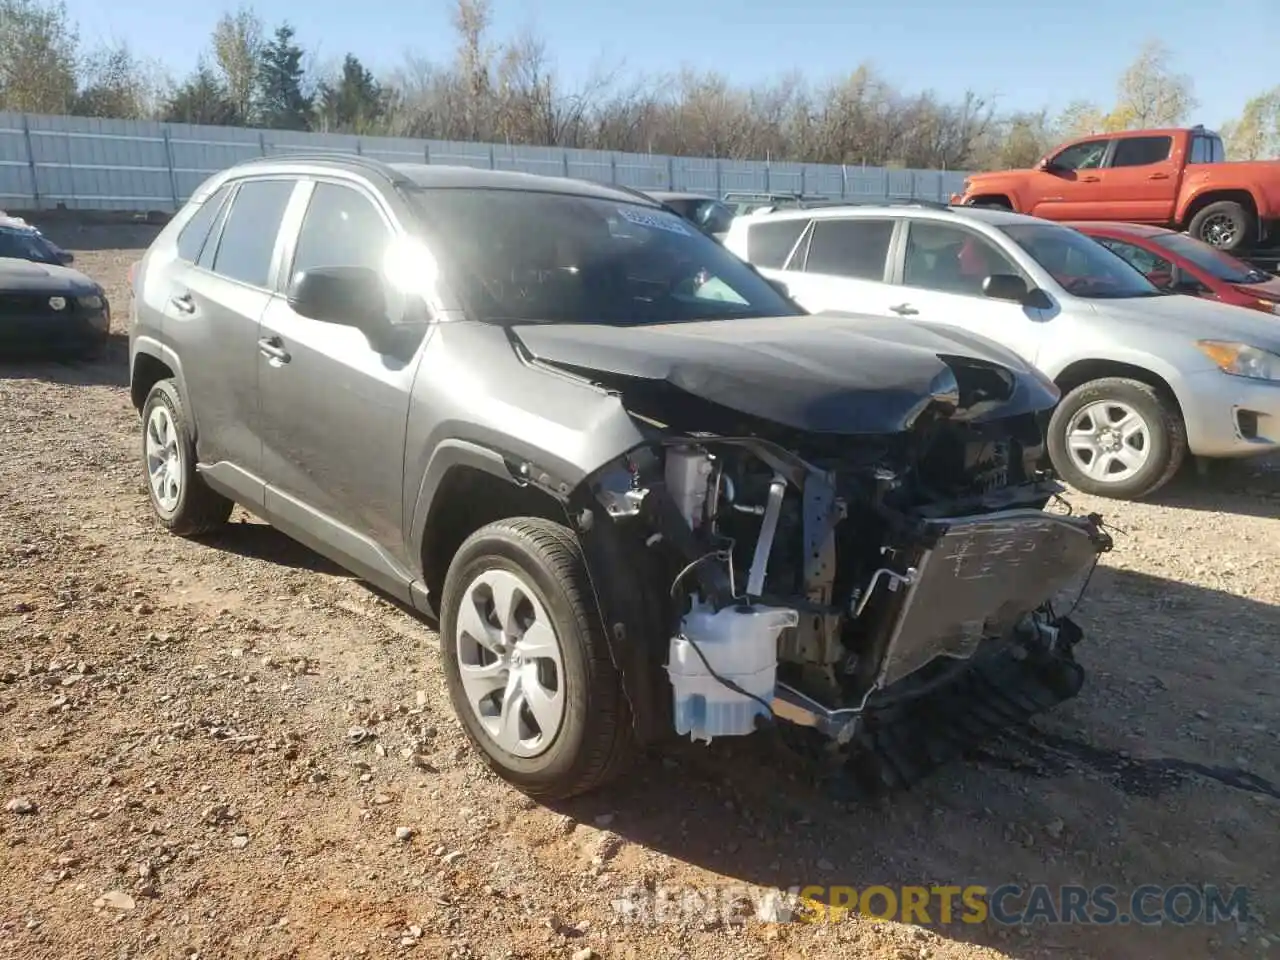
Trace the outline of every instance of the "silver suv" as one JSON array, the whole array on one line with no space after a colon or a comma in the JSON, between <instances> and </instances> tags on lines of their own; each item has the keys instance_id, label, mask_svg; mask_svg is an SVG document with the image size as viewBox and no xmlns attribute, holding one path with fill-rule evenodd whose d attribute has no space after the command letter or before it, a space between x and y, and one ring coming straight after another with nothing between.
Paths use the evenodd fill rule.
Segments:
<instances>
[{"instance_id":1,"label":"silver suv","mask_svg":"<svg viewBox=\"0 0 1280 960\"><path fill-rule=\"evenodd\" d=\"M1076 489L1121 500L1149 496L1173 477L1188 454L1206 458L1244 458L1280 451L1280 323L1257 312L1160 290L1122 258L1079 231L1044 220L1000 210L910 202L781 211L736 218L724 245L789 289L790 295L808 310L845 310L961 328L1004 344L1048 375L1064 393L1049 428L1048 446L1056 472Z\"/></svg>"},{"instance_id":2,"label":"silver suv","mask_svg":"<svg viewBox=\"0 0 1280 960\"><path fill-rule=\"evenodd\" d=\"M500 774L536 797L569 796L620 772L633 747L676 733L701 739L751 733L759 721L783 720L832 738L881 784L909 780L982 734L984 718L1006 723L1076 694L1082 675L1071 651L1081 632L1050 603L1110 545L1097 519L1043 512L1062 487L1038 472L1041 419L1058 394L1011 352L977 338L897 321L806 315L755 270L681 218L635 193L564 179L434 166L388 166L358 157L254 160L210 178L159 236L135 270L130 336L132 399L142 415L142 456L154 514L177 535L212 533L238 503L431 618L438 616L442 661L454 708L472 741ZM981 690L985 708L945 723L971 689Z\"/></svg>"}]
</instances>

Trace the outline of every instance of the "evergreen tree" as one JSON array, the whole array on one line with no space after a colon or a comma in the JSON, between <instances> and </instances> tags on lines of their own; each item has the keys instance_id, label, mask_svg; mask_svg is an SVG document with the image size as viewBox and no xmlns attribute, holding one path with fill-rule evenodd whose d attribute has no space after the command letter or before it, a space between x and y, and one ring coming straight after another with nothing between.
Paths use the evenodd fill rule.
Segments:
<instances>
[{"instance_id":1,"label":"evergreen tree","mask_svg":"<svg viewBox=\"0 0 1280 960\"><path fill-rule=\"evenodd\" d=\"M176 89L163 108L161 119L166 122L233 126L242 125L244 121L216 72L203 62L186 81Z\"/></svg>"},{"instance_id":2,"label":"evergreen tree","mask_svg":"<svg viewBox=\"0 0 1280 960\"><path fill-rule=\"evenodd\" d=\"M343 62L341 73L336 83L324 82L320 85L317 109L322 129L355 133L369 133L382 119L386 111L386 100L384 92L370 71L353 54L347 54Z\"/></svg>"},{"instance_id":3,"label":"evergreen tree","mask_svg":"<svg viewBox=\"0 0 1280 960\"><path fill-rule=\"evenodd\" d=\"M273 37L262 49L258 78L258 98L257 111L260 124L272 129L309 130L313 101L303 93L304 72L302 67L303 49L294 42L295 30L286 22L277 28Z\"/></svg>"}]
</instances>

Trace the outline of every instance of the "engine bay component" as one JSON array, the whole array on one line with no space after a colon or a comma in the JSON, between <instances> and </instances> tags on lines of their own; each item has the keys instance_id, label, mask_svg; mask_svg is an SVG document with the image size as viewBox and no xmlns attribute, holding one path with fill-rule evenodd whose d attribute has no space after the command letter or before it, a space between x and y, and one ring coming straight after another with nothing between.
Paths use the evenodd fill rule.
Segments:
<instances>
[{"instance_id":1,"label":"engine bay component","mask_svg":"<svg viewBox=\"0 0 1280 960\"><path fill-rule=\"evenodd\" d=\"M1054 512L1066 489L1042 469L1047 412L1056 400L1052 385L1008 354L961 355L932 349L942 332L912 328L903 369L859 368L856 397L833 387L846 374L829 365L785 405L785 414L767 418L767 399L747 381L763 356L795 356L797 375L819 363L820 338L850 336L835 318L807 318L790 333L768 320L746 327L754 337L728 344L728 329L694 323L644 329L642 346L621 350L609 330L536 327L518 333L533 356L594 381L617 398L644 431L646 441L596 472L590 489L628 546L649 560L608 574L634 578L643 567L665 579L635 586L639 595L659 598L667 629L651 649L650 665L670 692L674 730L698 740L751 733L765 716L793 730L815 732L868 781L901 787L949 752L919 717L948 717L950 746L961 746L1075 695L1084 674L1073 658L1080 631L1054 604L1069 586L1084 581L1112 542L1099 516ZM863 335L889 340L887 327L858 319ZM896 739L903 729L919 741L922 752ZM734 370L709 364L713 352ZM984 700L1005 705L995 715Z\"/></svg>"},{"instance_id":2,"label":"engine bay component","mask_svg":"<svg viewBox=\"0 0 1280 960\"><path fill-rule=\"evenodd\" d=\"M715 611L694 596L692 609L682 620L681 631L671 639L668 670L674 695L674 720L676 733L709 743L714 736L747 735L756 729L756 717L770 715L776 675L778 635L782 630L794 626L799 618L794 610L758 605L738 604Z\"/></svg>"}]
</instances>

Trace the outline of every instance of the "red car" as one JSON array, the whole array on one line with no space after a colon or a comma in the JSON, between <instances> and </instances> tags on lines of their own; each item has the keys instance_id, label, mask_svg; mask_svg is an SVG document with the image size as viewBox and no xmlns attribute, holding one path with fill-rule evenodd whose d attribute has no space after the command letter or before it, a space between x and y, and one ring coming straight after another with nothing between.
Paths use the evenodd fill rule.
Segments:
<instances>
[{"instance_id":1,"label":"red car","mask_svg":"<svg viewBox=\"0 0 1280 960\"><path fill-rule=\"evenodd\" d=\"M1265 272L1186 234L1155 226L1108 222L1071 222L1066 224L1093 238L1126 260L1158 287L1280 315L1280 277Z\"/></svg>"}]
</instances>

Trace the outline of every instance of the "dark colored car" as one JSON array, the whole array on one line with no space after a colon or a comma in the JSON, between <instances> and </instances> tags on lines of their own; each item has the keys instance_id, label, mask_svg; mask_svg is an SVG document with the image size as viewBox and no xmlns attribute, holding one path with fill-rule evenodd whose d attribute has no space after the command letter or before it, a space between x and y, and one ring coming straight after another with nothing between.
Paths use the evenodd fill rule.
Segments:
<instances>
[{"instance_id":1,"label":"dark colored car","mask_svg":"<svg viewBox=\"0 0 1280 960\"><path fill-rule=\"evenodd\" d=\"M216 530L238 503L424 614L438 617L441 663L454 709L467 736L497 772L532 795L558 798L588 790L622 773L634 748L676 735L705 739L752 734L758 722L784 721L798 743L843 751L872 787L911 782L987 733L1076 695L1084 676L1071 651L1082 633L1052 602L1077 586L1110 543L1099 518L1045 510L1065 488L1040 472L1045 417L1059 393L1014 353L969 332L849 314L807 315L748 264L673 212L636 192L569 179L431 165L388 165L363 157L293 157L250 160L210 178L159 235L136 270L130 332L131 396L141 415L139 454L155 517L176 535Z\"/></svg>"},{"instance_id":2,"label":"dark colored car","mask_svg":"<svg viewBox=\"0 0 1280 960\"><path fill-rule=\"evenodd\" d=\"M644 191L648 196L671 209L706 233L720 240L727 232L735 214L731 208L719 200L705 195L689 192L657 191Z\"/></svg>"},{"instance_id":3,"label":"dark colored car","mask_svg":"<svg viewBox=\"0 0 1280 960\"><path fill-rule=\"evenodd\" d=\"M1280 315L1280 278L1184 233L1149 225L1095 222L1074 222L1066 224L1091 237L1123 258L1160 288Z\"/></svg>"},{"instance_id":4,"label":"dark colored car","mask_svg":"<svg viewBox=\"0 0 1280 960\"><path fill-rule=\"evenodd\" d=\"M0 258L26 259L33 262L63 265L68 265L74 261L74 255L55 244L34 227L22 220L0 214Z\"/></svg>"},{"instance_id":5,"label":"dark colored car","mask_svg":"<svg viewBox=\"0 0 1280 960\"><path fill-rule=\"evenodd\" d=\"M107 341L110 322L110 306L102 287L84 274L58 263L39 262L0 255L0 360L32 355L89 356L96 354Z\"/></svg>"}]
</instances>

